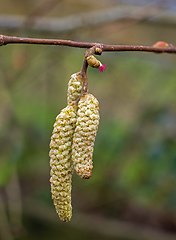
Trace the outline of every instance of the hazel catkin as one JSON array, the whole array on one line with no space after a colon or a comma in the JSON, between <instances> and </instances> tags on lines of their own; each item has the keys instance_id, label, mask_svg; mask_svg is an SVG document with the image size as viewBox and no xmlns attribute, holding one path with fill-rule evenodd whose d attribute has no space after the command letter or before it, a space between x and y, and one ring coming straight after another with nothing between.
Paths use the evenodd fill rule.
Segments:
<instances>
[{"instance_id":1,"label":"hazel catkin","mask_svg":"<svg viewBox=\"0 0 176 240\"><path fill-rule=\"evenodd\" d=\"M99 118L99 113L98 100L91 94L87 94L82 96L81 97L78 104L77 119L75 131L73 136L72 153L72 159L74 167L78 175L82 178L83 178L87 179L91 177L93 166L92 158L95 139L96 134L98 129L99 122L100 116Z\"/></svg>"},{"instance_id":2,"label":"hazel catkin","mask_svg":"<svg viewBox=\"0 0 176 240\"><path fill-rule=\"evenodd\" d=\"M67 98L67 103L68 105L75 102L80 96L82 91L83 79L79 71L78 73L72 74L70 79L68 83Z\"/></svg>"},{"instance_id":3,"label":"hazel catkin","mask_svg":"<svg viewBox=\"0 0 176 240\"><path fill-rule=\"evenodd\" d=\"M54 123L54 127L50 143L50 149L51 149L49 154L50 158L50 165L51 169L50 174L50 178L52 198L57 212L61 220L66 222L70 221L72 215L71 196L71 188L72 190L71 184L73 172L73 164L71 158L71 150L73 135L76 124L77 116L76 111L77 113L77 106L72 104L63 109L60 113L56 118L56 122Z\"/></svg>"}]
</instances>

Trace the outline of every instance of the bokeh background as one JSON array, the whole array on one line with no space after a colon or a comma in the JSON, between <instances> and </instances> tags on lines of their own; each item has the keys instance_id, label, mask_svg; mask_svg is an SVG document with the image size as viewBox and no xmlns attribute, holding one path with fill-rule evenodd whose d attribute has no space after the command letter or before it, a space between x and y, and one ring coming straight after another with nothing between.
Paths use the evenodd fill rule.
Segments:
<instances>
[{"instance_id":1,"label":"bokeh background","mask_svg":"<svg viewBox=\"0 0 176 240\"><path fill-rule=\"evenodd\" d=\"M99 73L96 69L88 68L89 92L99 99L101 119L94 149L94 167L92 177L88 180L82 180L74 173L72 194L73 216L70 223L62 223L57 216L51 199L49 179L49 143L55 118L66 105L67 84L71 74L80 71L85 50L70 47L14 44L0 47L0 205L0 239L5 240L71 239L134 240L176 240L176 67L176 54L159 54L139 52L120 52L104 53L97 58L108 67L107 72ZM159 40L176 45L176 4L172 0L152 1L136 1L100 0L94 1L72 0L32 0L28 1L20 0L12 1L0 0L0 34L12 36L67 39L78 41L106 43L110 44L146 45L150 46Z\"/></svg>"}]
</instances>

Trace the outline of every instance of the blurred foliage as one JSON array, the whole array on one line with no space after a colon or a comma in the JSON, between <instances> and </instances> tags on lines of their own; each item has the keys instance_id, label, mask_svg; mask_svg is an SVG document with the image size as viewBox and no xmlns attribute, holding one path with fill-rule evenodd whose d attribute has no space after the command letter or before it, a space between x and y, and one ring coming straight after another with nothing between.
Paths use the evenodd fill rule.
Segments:
<instances>
[{"instance_id":1,"label":"blurred foliage","mask_svg":"<svg viewBox=\"0 0 176 240\"><path fill-rule=\"evenodd\" d=\"M73 177L73 211L92 212L111 216L121 219L128 219L128 214L131 210L130 206L139 206L138 210L149 209L155 214L156 210L176 213L176 105L175 56L170 56L166 54L140 53L133 53L105 53L98 59L109 68L105 73L100 73L95 69L88 68L89 92L96 96L100 103L100 112L101 118L94 151L94 167L91 179L82 181L75 173ZM11 180L13 173L17 168L20 180L20 184L22 191L22 199L30 198L51 206L51 211L55 211L52 205L49 182L49 159L48 155L50 138L55 118L66 105L67 84L71 74L80 71L85 50L53 46L17 45L8 45L0 48L1 59L0 64L0 182L1 189L6 187ZM136 28L136 33L132 39L130 30L123 31L121 36L112 31L107 26L103 28L82 30L69 35L77 40L98 41L113 43L124 40L124 45L128 41L137 43L136 38L141 43L159 40L167 41L173 29L164 29L156 34L154 26L149 32L145 31L150 27L139 24ZM23 36L29 36L28 32L23 32ZM59 38L69 38L64 34ZM165 30L168 34L162 35Z\"/></svg>"}]
</instances>

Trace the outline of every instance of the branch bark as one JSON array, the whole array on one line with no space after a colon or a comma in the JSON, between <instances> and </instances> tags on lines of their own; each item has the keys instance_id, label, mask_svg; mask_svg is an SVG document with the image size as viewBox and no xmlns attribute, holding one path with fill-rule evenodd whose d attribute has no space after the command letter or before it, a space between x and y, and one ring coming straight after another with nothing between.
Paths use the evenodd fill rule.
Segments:
<instances>
[{"instance_id":1,"label":"branch bark","mask_svg":"<svg viewBox=\"0 0 176 240\"><path fill-rule=\"evenodd\" d=\"M138 46L134 45L111 45L96 43L84 42L80 42L68 40L50 39L46 39L28 38L16 37L10 36L0 35L0 46L6 45L9 44L31 44L50 45L57 45L73 47L80 48L90 48L96 45L97 46L101 46L102 52L122 51L136 51L145 52L164 53L176 53L176 48L171 44L169 44L169 46L164 48L162 47L142 46L143 45Z\"/></svg>"}]
</instances>

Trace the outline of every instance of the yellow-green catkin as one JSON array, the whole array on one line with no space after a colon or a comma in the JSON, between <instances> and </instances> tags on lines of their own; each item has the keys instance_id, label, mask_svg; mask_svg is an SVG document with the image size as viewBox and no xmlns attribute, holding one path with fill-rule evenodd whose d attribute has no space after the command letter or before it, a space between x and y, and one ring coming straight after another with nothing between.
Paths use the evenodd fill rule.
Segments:
<instances>
[{"instance_id":1,"label":"yellow-green catkin","mask_svg":"<svg viewBox=\"0 0 176 240\"><path fill-rule=\"evenodd\" d=\"M72 187L71 184L73 172L73 164L71 158L71 150L73 135L75 129L77 118L77 105L72 104L61 110L60 114L56 118L56 122L54 123L54 127L50 143L50 149L51 149L49 154L50 158L50 165L51 169L50 173L51 177L50 178L52 198L57 212L59 216L62 221L66 222L70 221L72 214L71 195L71 191Z\"/></svg>"},{"instance_id":2,"label":"yellow-green catkin","mask_svg":"<svg viewBox=\"0 0 176 240\"><path fill-rule=\"evenodd\" d=\"M79 71L78 73L72 74L68 84L67 99L67 101L68 105L75 102L80 96L82 91L83 79Z\"/></svg>"},{"instance_id":3,"label":"yellow-green catkin","mask_svg":"<svg viewBox=\"0 0 176 240\"><path fill-rule=\"evenodd\" d=\"M72 153L72 159L74 167L78 175L82 178L87 179L91 177L93 166L92 158L93 154L93 150L95 139L96 134L98 129L99 121L100 118L99 113L98 100L91 94L88 94L81 96L80 100L78 104L77 119L75 131L73 136Z\"/></svg>"}]
</instances>

